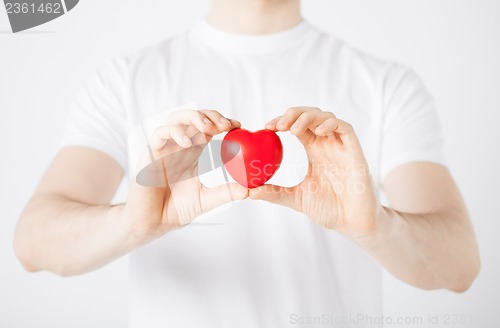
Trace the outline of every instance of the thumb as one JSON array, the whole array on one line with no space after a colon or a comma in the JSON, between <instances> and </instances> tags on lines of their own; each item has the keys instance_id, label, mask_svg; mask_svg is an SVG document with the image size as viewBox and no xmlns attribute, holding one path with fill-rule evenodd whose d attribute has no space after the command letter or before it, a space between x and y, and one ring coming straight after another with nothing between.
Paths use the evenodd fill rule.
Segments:
<instances>
[{"instance_id":1,"label":"thumb","mask_svg":"<svg viewBox=\"0 0 500 328\"><path fill-rule=\"evenodd\" d=\"M297 210L298 210L296 198L297 194L297 187L284 187L276 185L266 184L265 185L249 190L249 198L256 200L262 200L284 206Z\"/></svg>"},{"instance_id":2,"label":"thumb","mask_svg":"<svg viewBox=\"0 0 500 328\"><path fill-rule=\"evenodd\" d=\"M201 191L201 200L203 212L207 212L221 205L234 201L238 200L242 200L248 197L248 189L236 183L228 183L212 188L208 188L204 187Z\"/></svg>"}]
</instances>

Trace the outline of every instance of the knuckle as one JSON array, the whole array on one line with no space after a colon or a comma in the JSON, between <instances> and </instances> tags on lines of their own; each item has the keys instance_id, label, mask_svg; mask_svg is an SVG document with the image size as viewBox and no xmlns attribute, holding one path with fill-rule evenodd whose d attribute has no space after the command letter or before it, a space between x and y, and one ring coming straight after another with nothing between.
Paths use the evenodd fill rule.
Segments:
<instances>
[{"instance_id":1,"label":"knuckle","mask_svg":"<svg viewBox=\"0 0 500 328\"><path fill-rule=\"evenodd\" d=\"M323 113L329 118L327 119L332 119L332 118L336 119L337 118L335 114L333 112L329 111L323 111Z\"/></svg>"},{"instance_id":2,"label":"knuckle","mask_svg":"<svg viewBox=\"0 0 500 328\"><path fill-rule=\"evenodd\" d=\"M287 109L285 113L285 116L294 115L301 111L301 107L291 107Z\"/></svg>"},{"instance_id":3,"label":"knuckle","mask_svg":"<svg viewBox=\"0 0 500 328\"><path fill-rule=\"evenodd\" d=\"M190 110L189 114L194 118L201 118L203 115L201 111L197 110Z\"/></svg>"},{"instance_id":4,"label":"knuckle","mask_svg":"<svg viewBox=\"0 0 500 328\"><path fill-rule=\"evenodd\" d=\"M207 109L209 110L205 110L202 112L209 113L215 115L219 115L223 116L216 110L212 109Z\"/></svg>"},{"instance_id":5,"label":"knuckle","mask_svg":"<svg viewBox=\"0 0 500 328\"><path fill-rule=\"evenodd\" d=\"M193 118L200 121L205 117L207 116L201 111L196 110L194 114L193 113Z\"/></svg>"},{"instance_id":6,"label":"knuckle","mask_svg":"<svg viewBox=\"0 0 500 328\"><path fill-rule=\"evenodd\" d=\"M313 119L317 114L317 113L311 111L307 111L300 115L299 120L303 122L307 122Z\"/></svg>"},{"instance_id":7,"label":"knuckle","mask_svg":"<svg viewBox=\"0 0 500 328\"><path fill-rule=\"evenodd\" d=\"M350 132L353 132L354 130L353 126L350 123L343 121L343 125L344 124L346 129Z\"/></svg>"},{"instance_id":8,"label":"knuckle","mask_svg":"<svg viewBox=\"0 0 500 328\"><path fill-rule=\"evenodd\" d=\"M325 126L329 128L330 129L334 129L334 130L338 128L339 123L337 119L335 118L331 118L325 121Z\"/></svg>"},{"instance_id":9,"label":"knuckle","mask_svg":"<svg viewBox=\"0 0 500 328\"><path fill-rule=\"evenodd\" d=\"M192 115L190 120L190 124L187 125L189 126L193 126L200 130L205 130L204 122L203 124L203 119L207 117L202 111L197 110L193 110L192 113Z\"/></svg>"},{"instance_id":10,"label":"knuckle","mask_svg":"<svg viewBox=\"0 0 500 328\"><path fill-rule=\"evenodd\" d=\"M185 109L180 109L182 110L177 110L170 112L168 116L167 117L167 122L172 122L176 121L178 117L190 111L191 110Z\"/></svg>"}]
</instances>

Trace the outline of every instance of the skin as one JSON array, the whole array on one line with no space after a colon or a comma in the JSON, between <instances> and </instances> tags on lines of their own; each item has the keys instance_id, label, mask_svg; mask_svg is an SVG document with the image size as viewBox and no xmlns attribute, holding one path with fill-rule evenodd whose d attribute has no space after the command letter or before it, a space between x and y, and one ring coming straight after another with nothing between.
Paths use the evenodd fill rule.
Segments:
<instances>
[{"instance_id":1,"label":"skin","mask_svg":"<svg viewBox=\"0 0 500 328\"><path fill-rule=\"evenodd\" d=\"M391 203L392 208L384 207L379 203L365 157L353 127L348 123L336 118L333 113L321 111L317 108L297 107L288 109L283 116L276 118L267 124L266 128L277 131L288 131L297 137L304 146L308 157L309 169L304 181L293 187L284 187L269 185L250 190L248 197L283 205L304 213L320 225L344 234L372 255L394 276L412 285L425 289L445 288L461 293L469 288L479 271L479 257L475 236L464 203L449 171L441 165L422 162L415 162L399 166L387 175L383 183L385 191Z\"/></svg>"},{"instance_id":2,"label":"skin","mask_svg":"<svg viewBox=\"0 0 500 328\"><path fill-rule=\"evenodd\" d=\"M320 109L296 106L268 123L265 128L277 131L288 131L297 137L305 148L309 161L309 170L303 182L294 187L266 185L250 191L234 183L211 189L205 188L196 177L197 161L203 144L216 135L240 126L239 122L231 120L212 110L174 112L155 132L138 166L138 171L151 162L151 154L157 159L186 148L182 160L172 155L163 161L158 173L164 175L166 181L181 181L162 187L144 187L132 182L126 204L109 205L123 176L122 168L110 157L96 150L83 147L65 147L56 157L41 181L20 219L16 230L14 249L25 269L32 272L46 270L63 276L76 275L94 270L151 241L190 223L193 219L215 207L234 200L249 198L268 201L303 212L321 226L342 233L368 252L397 278L422 289L444 288L458 292L467 291L478 274L480 267L478 247L466 208L450 172L441 165L423 162L415 162L402 165L390 172L382 183L391 204L390 208L382 206L377 198L366 160L355 132L351 125ZM253 34L273 33L291 27L301 21L299 0L213 0L208 20L215 26L231 32ZM353 190L348 186L362 186ZM350 170L355 167L367 170Z\"/></svg>"},{"instance_id":3,"label":"skin","mask_svg":"<svg viewBox=\"0 0 500 328\"><path fill-rule=\"evenodd\" d=\"M207 19L210 24L220 29L235 33L259 35L279 32L290 28L298 24L302 19L300 12L300 0L212 0L211 5Z\"/></svg>"}]
</instances>

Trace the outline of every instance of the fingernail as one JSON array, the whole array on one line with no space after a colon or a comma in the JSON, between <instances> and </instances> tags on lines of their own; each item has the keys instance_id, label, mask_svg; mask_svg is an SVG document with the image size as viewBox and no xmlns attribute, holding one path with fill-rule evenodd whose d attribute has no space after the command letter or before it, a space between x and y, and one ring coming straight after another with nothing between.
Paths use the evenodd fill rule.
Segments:
<instances>
[{"instance_id":1,"label":"fingernail","mask_svg":"<svg viewBox=\"0 0 500 328\"><path fill-rule=\"evenodd\" d=\"M221 122L225 124L230 124L230 121L227 119L223 117L220 118L220 122Z\"/></svg>"},{"instance_id":2,"label":"fingernail","mask_svg":"<svg viewBox=\"0 0 500 328\"><path fill-rule=\"evenodd\" d=\"M211 125L212 123L209 119L205 117L204 119L203 117L203 122L208 125Z\"/></svg>"}]
</instances>

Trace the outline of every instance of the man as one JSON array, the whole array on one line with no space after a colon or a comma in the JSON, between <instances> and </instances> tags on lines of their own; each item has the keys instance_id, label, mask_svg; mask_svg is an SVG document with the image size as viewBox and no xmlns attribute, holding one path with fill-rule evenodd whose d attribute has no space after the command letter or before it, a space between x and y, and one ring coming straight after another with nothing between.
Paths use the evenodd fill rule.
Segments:
<instances>
[{"instance_id":1,"label":"man","mask_svg":"<svg viewBox=\"0 0 500 328\"><path fill-rule=\"evenodd\" d=\"M184 34L130 56L109 61L92 77L74 105L60 150L20 219L14 242L17 255L27 271L47 270L65 276L80 274L96 269L131 252L130 326L134 327L281 327L294 324L299 316L327 314L339 320L356 314L381 315L381 265L399 279L422 289L444 288L461 293L469 288L480 268L477 244L464 203L443 159L441 131L432 99L416 74L408 68L371 57L317 30L301 18L299 0L213 0L208 17ZM208 189L209 179L196 176L202 146L220 134L241 126L253 130L265 128L279 132L284 144L284 162L272 184L249 190L233 182ZM165 185L152 186L139 183L136 174L160 159L163 166L157 173L165 174ZM128 198L125 204L110 205L124 173L131 175ZM362 328L370 323L357 322Z\"/></svg>"}]
</instances>

